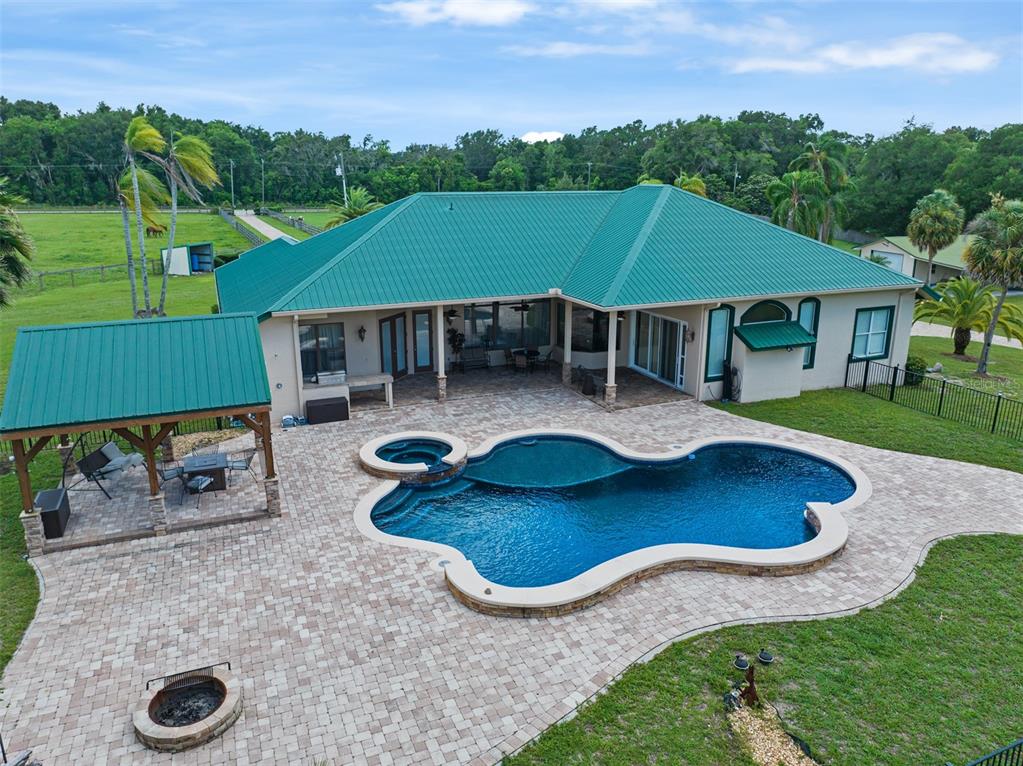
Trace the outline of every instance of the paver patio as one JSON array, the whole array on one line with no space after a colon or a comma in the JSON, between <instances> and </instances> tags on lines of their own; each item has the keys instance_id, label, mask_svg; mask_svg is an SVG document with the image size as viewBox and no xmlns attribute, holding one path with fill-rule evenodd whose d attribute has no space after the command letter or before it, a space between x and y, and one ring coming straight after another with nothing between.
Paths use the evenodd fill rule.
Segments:
<instances>
[{"instance_id":1,"label":"paver patio","mask_svg":"<svg viewBox=\"0 0 1023 766\"><path fill-rule=\"evenodd\" d=\"M680 634L730 621L785 618L856 609L903 585L928 543L937 537L970 531L1023 532L1023 474L874 449L738 418L688 400L609 412L568 389L550 388L359 412L351 422L302 428L275 435L284 517L48 555L36 560L46 586L38 613L3 680L0 732L14 749L32 747L45 764L313 764L317 758L332 764L494 763L574 707L639 658ZM358 497L378 481L359 470L355 454L364 440L393 431L419 428L449 431L474 444L497 432L542 426L588 428L639 449L661 449L699 437L739 434L768 436L818 447L860 465L874 484L873 498L848 515L850 538L845 554L816 574L783 578L755 578L691 572L669 573L642 582L583 612L552 619L522 620L485 617L455 603L425 552L369 542L357 532L351 518ZM134 741L129 714L149 677L228 659L244 682L245 712L221 739L176 756L148 752Z\"/></svg>"}]
</instances>

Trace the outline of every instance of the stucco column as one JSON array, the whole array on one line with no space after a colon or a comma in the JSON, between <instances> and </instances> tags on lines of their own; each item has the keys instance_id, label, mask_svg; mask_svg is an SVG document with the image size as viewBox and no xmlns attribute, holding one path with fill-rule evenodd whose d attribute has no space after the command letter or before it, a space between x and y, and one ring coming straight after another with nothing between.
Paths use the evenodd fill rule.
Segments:
<instances>
[{"instance_id":1,"label":"stucco column","mask_svg":"<svg viewBox=\"0 0 1023 766\"><path fill-rule=\"evenodd\" d=\"M617 387L615 382L616 362L616 350L618 311L614 310L608 313L608 328L607 335L608 339L606 381L604 399L606 404L615 405Z\"/></svg>"},{"instance_id":2,"label":"stucco column","mask_svg":"<svg viewBox=\"0 0 1023 766\"><path fill-rule=\"evenodd\" d=\"M436 355L437 387L437 393L438 401L442 402L446 400L446 359L445 326L443 306L437 305L435 311Z\"/></svg>"},{"instance_id":3,"label":"stucco column","mask_svg":"<svg viewBox=\"0 0 1023 766\"><path fill-rule=\"evenodd\" d=\"M571 301L565 300L565 310L564 335L562 339L563 354L562 375L562 384L569 385L571 381L572 357L572 317L573 305Z\"/></svg>"}]
</instances>

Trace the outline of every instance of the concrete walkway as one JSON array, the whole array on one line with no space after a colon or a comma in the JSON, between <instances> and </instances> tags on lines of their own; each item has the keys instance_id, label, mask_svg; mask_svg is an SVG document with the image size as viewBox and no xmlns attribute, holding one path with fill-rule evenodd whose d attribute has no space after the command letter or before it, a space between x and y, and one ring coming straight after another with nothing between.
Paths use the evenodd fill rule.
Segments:
<instances>
[{"instance_id":1,"label":"concrete walkway","mask_svg":"<svg viewBox=\"0 0 1023 766\"><path fill-rule=\"evenodd\" d=\"M565 388L538 391L514 391L358 413L354 420L275 432L274 443L282 486L284 517L47 555L35 560L45 584L37 615L0 683L0 727L11 750L30 748L44 764L167 764L197 766L261 764L495 764L609 683L631 664L683 634L732 622L812 618L854 611L904 588L929 544L936 538L973 531L1023 532L1023 474L870 448L734 416L688 400L610 412ZM636 449L656 451L707 436L756 435L819 448L860 466L873 484L872 498L846 515L850 530L846 552L818 572L790 577L746 577L694 571L666 573L633 585L588 609L551 620L485 617L456 603L426 552L370 541L357 531L352 517L358 498L380 482L358 468L357 451L370 438L408 429L442 430L460 436L471 445L525 426L584 427ZM243 683L244 713L234 726L207 745L176 755L148 752L134 738L130 714L148 678L228 660ZM90 502L92 493L73 493L75 509ZM252 445L249 437L224 450Z\"/></svg>"},{"instance_id":2,"label":"concrete walkway","mask_svg":"<svg viewBox=\"0 0 1023 766\"><path fill-rule=\"evenodd\" d=\"M288 235L259 218L256 214L251 211L235 211L235 217L242 221L268 239L272 240L288 236Z\"/></svg>"},{"instance_id":3,"label":"concrete walkway","mask_svg":"<svg viewBox=\"0 0 1023 766\"><path fill-rule=\"evenodd\" d=\"M913 324L911 334L917 336L936 337L951 338L951 330L948 326L924 322L917 322ZM1023 345L1017 340L1012 340L996 334L993 339L993 345L1005 346L1019 349L1023 348ZM975 331L971 333L972 341L983 343L984 338L984 334Z\"/></svg>"}]
</instances>

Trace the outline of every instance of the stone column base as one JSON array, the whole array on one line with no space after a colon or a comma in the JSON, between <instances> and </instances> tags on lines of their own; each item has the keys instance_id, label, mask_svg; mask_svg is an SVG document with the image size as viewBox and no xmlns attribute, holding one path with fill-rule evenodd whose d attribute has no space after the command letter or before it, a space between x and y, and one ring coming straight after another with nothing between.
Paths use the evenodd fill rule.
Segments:
<instances>
[{"instance_id":1,"label":"stone column base","mask_svg":"<svg viewBox=\"0 0 1023 766\"><path fill-rule=\"evenodd\" d=\"M563 363L561 373L562 383L565 385L571 385L572 367L570 363Z\"/></svg>"},{"instance_id":2,"label":"stone column base","mask_svg":"<svg viewBox=\"0 0 1023 766\"><path fill-rule=\"evenodd\" d=\"M437 395L438 401L442 402L446 401L447 396L446 389L446 376L438 375L437 378Z\"/></svg>"},{"instance_id":3,"label":"stone column base","mask_svg":"<svg viewBox=\"0 0 1023 766\"><path fill-rule=\"evenodd\" d=\"M267 512L270 517L277 517L281 516L281 510L279 480L276 476L272 478L263 479L263 485L267 503Z\"/></svg>"},{"instance_id":4,"label":"stone column base","mask_svg":"<svg viewBox=\"0 0 1023 766\"><path fill-rule=\"evenodd\" d=\"M163 460L166 462L172 462L176 460L173 444L173 439L172 435L168 435L160 445L163 455Z\"/></svg>"},{"instance_id":5,"label":"stone column base","mask_svg":"<svg viewBox=\"0 0 1023 766\"><path fill-rule=\"evenodd\" d=\"M77 465L72 455L73 445L58 445L57 450L64 468L64 474L67 478L77 473Z\"/></svg>"},{"instance_id":6,"label":"stone column base","mask_svg":"<svg viewBox=\"0 0 1023 766\"><path fill-rule=\"evenodd\" d=\"M23 526L27 551L29 557L35 557L43 554L44 550L44 535L41 514L37 512L27 512L23 511L19 517Z\"/></svg>"},{"instance_id":7,"label":"stone column base","mask_svg":"<svg viewBox=\"0 0 1023 766\"><path fill-rule=\"evenodd\" d=\"M605 405L612 406L616 403L617 397L617 384L610 384L605 385L604 398Z\"/></svg>"},{"instance_id":8,"label":"stone column base","mask_svg":"<svg viewBox=\"0 0 1023 766\"><path fill-rule=\"evenodd\" d=\"M148 497L148 509L151 521L155 534L160 535L166 534L168 526L164 498L164 493Z\"/></svg>"}]
</instances>

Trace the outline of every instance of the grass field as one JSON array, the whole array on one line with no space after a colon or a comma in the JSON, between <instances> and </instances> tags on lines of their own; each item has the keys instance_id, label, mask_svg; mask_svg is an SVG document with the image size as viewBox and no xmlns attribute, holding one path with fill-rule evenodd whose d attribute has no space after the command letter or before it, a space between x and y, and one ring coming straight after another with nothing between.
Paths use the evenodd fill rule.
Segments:
<instances>
[{"instance_id":1,"label":"grass field","mask_svg":"<svg viewBox=\"0 0 1023 766\"><path fill-rule=\"evenodd\" d=\"M23 226L36 243L36 254L31 265L34 271L48 271L106 264L124 264L126 259L121 218L120 213L72 213L30 214L20 215ZM212 241L216 252L237 252L251 248L249 242L215 214L183 213L179 215L175 240L177 244ZM166 236L146 240L147 256L153 259L159 258L160 247L166 247Z\"/></svg>"},{"instance_id":2,"label":"grass field","mask_svg":"<svg viewBox=\"0 0 1023 766\"><path fill-rule=\"evenodd\" d=\"M859 252L855 249L859 246L855 243L843 240L835 239L830 243L835 247L854 254L858 256Z\"/></svg>"},{"instance_id":3,"label":"grass field","mask_svg":"<svg viewBox=\"0 0 1023 766\"><path fill-rule=\"evenodd\" d=\"M1019 605L1023 600L1023 537L988 535L944 541L933 547L914 582L892 601L853 616L821 621L770 624L728 628L680 642L645 664L636 666L572 720L552 728L522 754L506 760L506 766L676 764L691 766L749 766L753 763L730 733L720 697L739 674L729 666L735 652L755 653L766 646L780 659L757 675L760 696L781 708L788 730L807 741L822 764L844 766L964 763L1020 736L1018 711L1023 703L1023 686L1011 678L1011 669L1023 666L1023 641L1019 640Z\"/></svg>"},{"instance_id":4,"label":"grass field","mask_svg":"<svg viewBox=\"0 0 1023 766\"><path fill-rule=\"evenodd\" d=\"M1008 397L1023 398L1023 350L1004 346L992 345L988 369L988 377L975 376L976 362L954 358L951 354L954 345L951 338L939 338L912 336L909 353L922 356L930 367L939 361L943 366L943 375L971 387L993 393L1001 392ZM981 353L982 343L972 341L966 349L967 356L976 357Z\"/></svg>"},{"instance_id":5,"label":"grass field","mask_svg":"<svg viewBox=\"0 0 1023 766\"><path fill-rule=\"evenodd\" d=\"M325 228L328 221L334 217L334 214L328 211L324 210L325 211L301 212L285 211L286 214L291 215L302 216L307 223L321 228Z\"/></svg>"}]
</instances>

